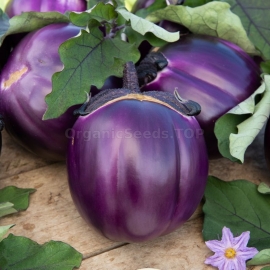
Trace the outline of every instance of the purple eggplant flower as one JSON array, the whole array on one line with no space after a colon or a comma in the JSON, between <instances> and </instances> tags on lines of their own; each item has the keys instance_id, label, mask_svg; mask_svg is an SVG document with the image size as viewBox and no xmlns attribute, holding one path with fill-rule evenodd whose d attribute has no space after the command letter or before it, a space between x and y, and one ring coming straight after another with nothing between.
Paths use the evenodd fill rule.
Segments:
<instances>
[{"instance_id":1,"label":"purple eggplant flower","mask_svg":"<svg viewBox=\"0 0 270 270\"><path fill-rule=\"evenodd\" d=\"M246 247L250 237L250 231L243 232L239 237L233 237L233 235L229 228L224 227L222 231L222 237L221 241L215 240L211 240L205 242L208 248L212 250L215 254L205 260L205 264L209 264L216 267L220 270L246 270L246 261L254 257L258 252L257 248L251 247L252 248Z\"/></svg>"}]
</instances>

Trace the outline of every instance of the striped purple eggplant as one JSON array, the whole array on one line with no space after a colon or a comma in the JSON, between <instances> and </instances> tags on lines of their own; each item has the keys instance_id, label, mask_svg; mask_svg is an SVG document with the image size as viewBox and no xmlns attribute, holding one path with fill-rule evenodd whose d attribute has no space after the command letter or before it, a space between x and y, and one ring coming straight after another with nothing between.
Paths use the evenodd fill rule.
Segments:
<instances>
[{"instance_id":1,"label":"striped purple eggplant","mask_svg":"<svg viewBox=\"0 0 270 270\"><path fill-rule=\"evenodd\" d=\"M5 11L9 16L10 17L12 17L16 15L20 15L23 12L33 11L40 12L57 11L61 13L65 13L67 11L83 11L87 8L85 0L10 0L7 5Z\"/></svg>"},{"instance_id":2,"label":"striped purple eggplant","mask_svg":"<svg viewBox=\"0 0 270 270\"><path fill-rule=\"evenodd\" d=\"M218 155L217 141L213 131L216 120L233 107L248 97L259 87L261 80L259 67L249 55L236 45L227 41L214 37L190 34L182 37L179 41L169 44L158 50L159 55L163 56L163 61L159 59L158 67L159 71L155 73L150 67L146 65L145 74L141 73L142 81L147 84L142 88L142 91L150 91L154 90L161 91L172 92L176 89L182 98L189 98L199 103L202 108L202 112L196 117L204 132L210 158L217 157ZM147 74L147 70L151 70L151 74Z\"/></svg>"},{"instance_id":3,"label":"striped purple eggplant","mask_svg":"<svg viewBox=\"0 0 270 270\"><path fill-rule=\"evenodd\" d=\"M65 133L66 129L72 126L76 119L73 115L71 110L68 111L59 118L43 121L42 117L46 110L47 106L44 99L47 94L51 92L52 88L51 76L56 72L62 70L63 65L58 54L58 48L61 43L79 33L80 28L71 25L63 24L53 24L45 27L29 34L19 43L12 53L0 76L0 114L4 116L5 127L8 133L20 144L32 152L42 157L54 160L65 159L67 140Z\"/></svg>"},{"instance_id":4,"label":"striped purple eggplant","mask_svg":"<svg viewBox=\"0 0 270 270\"><path fill-rule=\"evenodd\" d=\"M152 92L142 94L139 89L134 67L129 62L127 71L124 75L124 89L104 90L93 98L89 104L83 106L82 114L68 134L70 138L67 159L68 176L71 194L77 209L85 220L100 231L104 236L115 241L134 242L146 241L171 232L190 218L202 198L206 184L208 169L207 151L201 129L195 117L190 115L198 113L198 105L194 102L177 99L172 93Z\"/></svg>"}]
</instances>

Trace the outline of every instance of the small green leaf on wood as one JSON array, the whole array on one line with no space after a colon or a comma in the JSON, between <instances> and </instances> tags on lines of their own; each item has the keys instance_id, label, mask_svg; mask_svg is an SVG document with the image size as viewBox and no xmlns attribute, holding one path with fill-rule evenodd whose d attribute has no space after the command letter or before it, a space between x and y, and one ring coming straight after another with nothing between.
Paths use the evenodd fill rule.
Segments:
<instances>
[{"instance_id":1,"label":"small green leaf on wood","mask_svg":"<svg viewBox=\"0 0 270 270\"><path fill-rule=\"evenodd\" d=\"M270 194L270 187L265 183L260 183L258 187L258 192L260 192L262 194Z\"/></svg>"},{"instance_id":2,"label":"small green leaf on wood","mask_svg":"<svg viewBox=\"0 0 270 270\"><path fill-rule=\"evenodd\" d=\"M28 208L29 204L29 195L36 191L35 189L31 189L25 188L27 189L22 188L18 188L14 186L9 186L0 190L0 203L3 203L8 202L13 204L13 208L17 210L18 211L25 210Z\"/></svg>"},{"instance_id":3,"label":"small green leaf on wood","mask_svg":"<svg viewBox=\"0 0 270 270\"><path fill-rule=\"evenodd\" d=\"M218 37L232 42L236 44L248 53L256 55L260 54L248 37L239 17L230 11L230 4L223 2L213 1L201 6L193 8L186 6L173 6L171 5L162 10L155 11L145 18L153 22L158 22L162 20L168 20L185 26L192 32L196 34L204 34Z\"/></svg>"},{"instance_id":4,"label":"small green leaf on wood","mask_svg":"<svg viewBox=\"0 0 270 270\"><path fill-rule=\"evenodd\" d=\"M75 268L80 266L82 259L82 254L81 254L69 245L62 242L56 241L51 241L41 245L27 238L20 236L14 236L13 234L9 234L9 236L0 242L0 261L1 269L24 270L30 269L41 270L71 270Z\"/></svg>"},{"instance_id":5,"label":"small green leaf on wood","mask_svg":"<svg viewBox=\"0 0 270 270\"><path fill-rule=\"evenodd\" d=\"M14 213L18 212L17 211L13 206L15 205L9 202L3 202L5 203L0 203L0 217L1 217Z\"/></svg>"},{"instance_id":6,"label":"small green leaf on wood","mask_svg":"<svg viewBox=\"0 0 270 270\"><path fill-rule=\"evenodd\" d=\"M3 237L7 234L8 230L14 226L14 224L10 225L4 226L0 226L0 243L2 241Z\"/></svg>"},{"instance_id":7,"label":"small green leaf on wood","mask_svg":"<svg viewBox=\"0 0 270 270\"><path fill-rule=\"evenodd\" d=\"M0 45L1 45L6 36L13 34L19 33L30 32L41 28L47 25L55 23L69 23L69 19L64 15L58 12L25 12L20 15L12 17L8 22L7 20L6 15L0 12L0 22L2 20L4 24L0 24Z\"/></svg>"},{"instance_id":8,"label":"small green leaf on wood","mask_svg":"<svg viewBox=\"0 0 270 270\"><path fill-rule=\"evenodd\" d=\"M211 176L208 179L207 186L205 192L205 203L203 206L204 217L203 232L203 236L205 240L209 240L218 239L222 234L222 228L225 226L229 228L235 236L239 235L245 231L250 231L250 238L248 246L255 247L259 250L261 250L269 248L270 238L270 196L266 196L257 192L257 185L245 180L238 180L227 182L221 180L215 177Z\"/></svg>"},{"instance_id":9,"label":"small green leaf on wood","mask_svg":"<svg viewBox=\"0 0 270 270\"><path fill-rule=\"evenodd\" d=\"M262 250L258 253L250 260L247 263L248 266L254 265L258 265L269 264L270 262L270 249L265 249L263 250Z\"/></svg>"}]
</instances>

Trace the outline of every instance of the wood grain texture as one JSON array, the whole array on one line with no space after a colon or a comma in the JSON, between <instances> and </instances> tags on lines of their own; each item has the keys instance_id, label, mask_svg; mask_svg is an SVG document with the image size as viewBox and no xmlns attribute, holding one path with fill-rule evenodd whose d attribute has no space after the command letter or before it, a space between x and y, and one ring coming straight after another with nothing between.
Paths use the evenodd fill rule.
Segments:
<instances>
[{"instance_id":1,"label":"wood grain texture","mask_svg":"<svg viewBox=\"0 0 270 270\"><path fill-rule=\"evenodd\" d=\"M2 146L2 150L0 160L0 180L9 176L16 175L22 172L26 172L34 169L46 166L53 163L53 161L45 160L30 153L14 142L10 136L4 131L2 133L2 139L3 143Z\"/></svg>"}]
</instances>

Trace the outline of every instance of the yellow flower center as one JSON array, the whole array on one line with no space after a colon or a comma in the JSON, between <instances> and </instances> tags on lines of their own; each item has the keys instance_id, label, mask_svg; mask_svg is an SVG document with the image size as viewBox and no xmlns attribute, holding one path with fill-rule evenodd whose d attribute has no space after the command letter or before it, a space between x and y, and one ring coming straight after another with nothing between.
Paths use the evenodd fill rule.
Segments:
<instances>
[{"instance_id":1,"label":"yellow flower center","mask_svg":"<svg viewBox=\"0 0 270 270\"><path fill-rule=\"evenodd\" d=\"M225 257L229 259L231 259L235 258L236 254L236 250L232 248L227 248L225 251Z\"/></svg>"}]
</instances>

